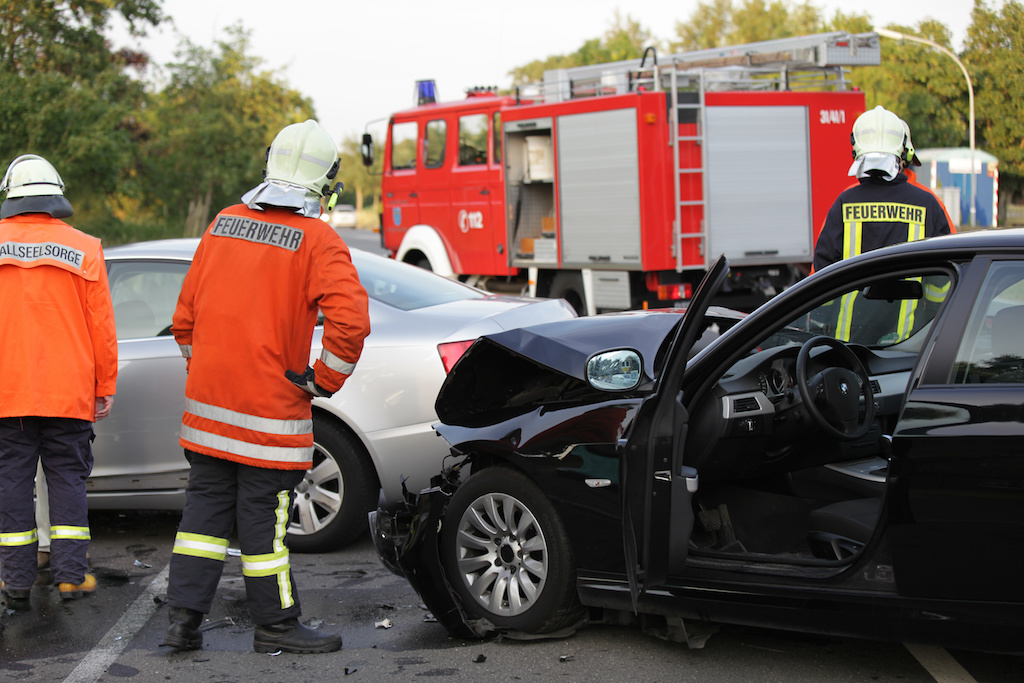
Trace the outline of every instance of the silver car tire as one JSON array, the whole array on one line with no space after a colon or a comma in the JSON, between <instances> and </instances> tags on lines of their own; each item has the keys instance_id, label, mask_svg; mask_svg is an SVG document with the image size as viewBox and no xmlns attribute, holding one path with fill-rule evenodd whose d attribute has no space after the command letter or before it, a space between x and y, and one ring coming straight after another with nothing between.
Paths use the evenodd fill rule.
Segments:
<instances>
[{"instance_id":1,"label":"silver car tire","mask_svg":"<svg viewBox=\"0 0 1024 683\"><path fill-rule=\"evenodd\" d=\"M312 553L332 551L345 546L367 532L367 515L376 499L376 493L379 488L370 460L361 443L353 434L324 419L314 418L314 450L313 467L306 472L301 483L296 487L288 528L288 545L293 551Z\"/></svg>"},{"instance_id":2,"label":"silver car tire","mask_svg":"<svg viewBox=\"0 0 1024 683\"><path fill-rule=\"evenodd\" d=\"M575 589L575 568L565 530L553 506L540 489L521 472L505 467L492 467L478 472L456 491L446 513L441 537L442 561L448 580L458 595L465 611L473 617L486 619L499 628L540 634L563 629L578 623L582 612Z\"/></svg>"}]
</instances>

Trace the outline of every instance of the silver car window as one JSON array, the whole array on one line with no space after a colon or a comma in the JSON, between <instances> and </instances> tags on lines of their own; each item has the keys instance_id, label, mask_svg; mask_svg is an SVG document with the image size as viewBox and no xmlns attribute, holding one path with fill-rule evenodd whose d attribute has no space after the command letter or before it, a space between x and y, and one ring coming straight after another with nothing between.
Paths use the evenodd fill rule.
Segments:
<instances>
[{"instance_id":1,"label":"silver car window","mask_svg":"<svg viewBox=\"0 0 1024 683\"><path fill-rule=\"evenodd\" d=\"M114 261L107 265L118 340L135 339L169 335L172 318L185 275L190 263L177 261Z\"/></svg>"}]
</instances>

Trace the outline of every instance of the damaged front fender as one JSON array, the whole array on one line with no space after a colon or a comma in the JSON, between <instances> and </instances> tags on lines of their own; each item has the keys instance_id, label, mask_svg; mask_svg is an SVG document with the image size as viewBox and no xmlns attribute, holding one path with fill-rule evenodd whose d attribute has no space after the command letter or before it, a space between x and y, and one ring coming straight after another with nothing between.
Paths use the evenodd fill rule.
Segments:
<instances>
[{"instance_id":1,"label":"damaged front fender","mask_svg":"<svg viewBox=\"0 0 1024 683\"><path fill-rule=\"evenodd\" d=\"M386 568L407 580L436 619L452 636L464 638L480 638L493 631L494 626L484 621L467 618L443 570L440 553L440 533L445 513L454 492L458 487L460 464L446 469L431 480L431 486L417 494L408 493L403 484L404 502L392 506L382 507L370 513L370 526L374 545L379 557Z\"/></svg>"}]
</instances>

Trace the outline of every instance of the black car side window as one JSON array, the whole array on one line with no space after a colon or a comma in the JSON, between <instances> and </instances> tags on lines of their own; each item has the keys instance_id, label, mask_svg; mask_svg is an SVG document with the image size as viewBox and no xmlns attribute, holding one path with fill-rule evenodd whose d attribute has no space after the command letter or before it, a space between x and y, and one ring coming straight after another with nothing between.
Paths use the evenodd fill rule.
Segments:
<instances>
[{"instance_id":1,"label":"black car side window","mask_svg":"<svg viewBox=\"0 0 1024 683\"><path fill-rule=\"evenodd\" d=\"M1024 383L1024 262L996 262L991 266L976 302L966 331L957 354L953 379L953 383Z\"/></svg>"}]
</instances>

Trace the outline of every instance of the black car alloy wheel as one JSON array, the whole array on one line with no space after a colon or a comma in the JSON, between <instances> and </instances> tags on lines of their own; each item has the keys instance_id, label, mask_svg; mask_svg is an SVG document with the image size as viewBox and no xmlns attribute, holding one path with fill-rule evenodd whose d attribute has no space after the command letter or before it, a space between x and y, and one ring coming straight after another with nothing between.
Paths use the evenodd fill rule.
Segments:
<instances>
[{"instance_id":1,"label":"black car alloy wheel","mask_svg":"<svg viewBox=\"0 0 1024 683\"><path fill-rule=\"evenodd\" d=\"M582 612L575 590L575 570L565 530L552 505L536 485L520 472L504 467L493 467L478 472L456 491L447 510L441 538L445 570L467 613L477 618L485 618L500 629L513 629L534 633L545 633L573 626Z\"/></svg>"}]
</instances>

